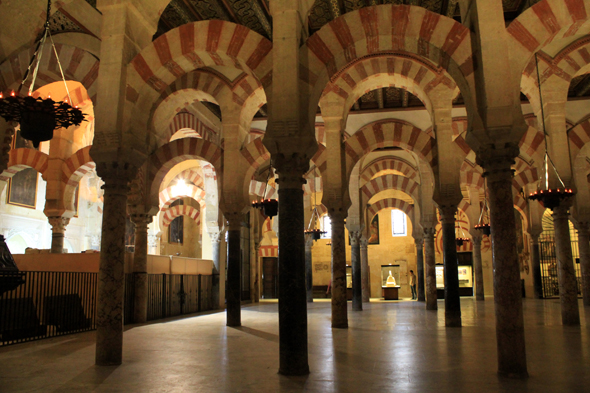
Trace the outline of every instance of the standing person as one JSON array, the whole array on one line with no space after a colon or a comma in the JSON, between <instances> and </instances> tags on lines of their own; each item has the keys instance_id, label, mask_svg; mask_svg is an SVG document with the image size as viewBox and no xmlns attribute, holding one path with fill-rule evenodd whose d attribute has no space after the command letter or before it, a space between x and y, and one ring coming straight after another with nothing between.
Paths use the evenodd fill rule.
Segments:
<instances>
[{"instance_id":1,"label":"standing person","mask_svg":"<svg viewBox=\"0 0 590 393\"><path fill-rule=\"evenodd\" d=\"M410 284L412 295L412 300L416 300L417 299L416 284L416 276L413 271L414 270L410 270Z\"/></svg>"}]
</instances>

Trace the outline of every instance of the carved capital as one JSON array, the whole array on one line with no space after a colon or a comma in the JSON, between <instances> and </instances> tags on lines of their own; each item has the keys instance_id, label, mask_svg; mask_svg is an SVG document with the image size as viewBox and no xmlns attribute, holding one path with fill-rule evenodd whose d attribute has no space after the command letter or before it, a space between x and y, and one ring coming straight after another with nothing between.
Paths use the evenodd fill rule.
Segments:
<instances>
[{"instance_id":1,"label":"carved capital","mask_svg":"<svg viewBox=\"0 0 590 393\"><path fill-rule=\"evenodd\" d=\"M94 144L91 154L96 163L96 172L105 183L102 187L105 191L105 194L128 194L130 190L129 183L136 178L138 169L145 162L146 156L134 149L124 148L126 149L102 150Z\"/></svg>"},{"instance_id":2,"label":"carved capital","mask_svg":"<svg viewBox=\"0 0 590 393\"><path fill-rule=\"evenodd\" d=\"M457 212L457 205L445 205L447 206L442 205L444 206L439 206L439 209L442 223L454 223L455 221L455 215Z\"/></svg>"},{"instance_id":3,"label":"carved capital","mask_svg":"<svg viewBox=\"0 0 590 393\"><path fill-rule=\"evenodd\" d=\"M136 231L147 231L147 228L149 224L153 221L153 216L148 214L131 214L130 217L131 221L135 224L135 227Z\"/></svg>"},{"instance_id":4,"label":"carved capital","mask_svg":"<svg viewBox=\"0 0 590 393\"><path fill-rule=\"evenodd\" d=\"M423 230L425 240L430 238L431 239L433 238L436 232L435 228L433 227L425 227Z\"/></svg>"},{"instance_id":5,"label":"carved capital","mask_svg":"<svg viewBox=\"0 0 590 393\"><path fill-rule=\"evenodd\" d=\"M367 249L368 245L368 239L367 239L364 237L362 237L359 242L360 242L360 246L361 250Z\"/></svg>"},{"instance_id":6,"label":"carved capital","mask_svg":"<svg viewBox=\"0 0 590 393\"><path fill-rule=\"evenodd\" d=\"M52 226L52 232L55 233L65 233L66 228L70 221L70 218L62 217L48 217L49 224Z\"/></svg>"},{"instance_id":7,"label":"carved capital","mask_svg":"<svg viewBox=\"0 0 590 393\"><path fill-rule=\"evenodd\" d=\"M217 231L213 232L208 232L212 243L220 243L220 242L222 238L222 232L220 231Z\"/></svg>"},{"instance_id":8,"label":"carved capital","mask_svg":"<svg viewBox=\"0 0 590 393\"><path fill-rule=\"evenodd\" d=\"M361 232L359 231L350 231L349 233L351 246L354 246L359 245L361 234Z\"/></svg>"},{"instance_id":9,"label":"carved capital","mask_svg":"<svg viewBox=\"0 0 590 393\"><path fill-rule=\"evenodd\" d=\"M241 225L243 221L243 214L240 212L231 212L225 213L224 211L224 215L228 225L228 229L231 231L232 230L239 230L241 229Z\"/></svg>"},{"instance_id":10,"label":"carved capital","mask_svg":"<svg viewBox=\"0 0 590 393\"><path fill-rule=\"evenodd\" d=\"M484 170L483 176L488 178L491 182L499 180L504 180L513 176L513 172L511 167L515 162L515 158L519 155L520 151L518 144L508 143L502 148L497 148L493 145L488 145L484 146L477 151L476 161Z\"/></svg>"},{"instance_id":11,"label":"carved capital","mask_svg":"<svg viewBox=\"0 0 590 393\"><path fill-rule=\"evenodd\" d=\"M281 188L295 188L299 189L306 181L303 176L309 169L309 161L311 157L309 157L303 154L295 153L289 156L286 156L280 153L273 156L273 163L279 176L277 180Z\"/></svg>"}]
</instances>

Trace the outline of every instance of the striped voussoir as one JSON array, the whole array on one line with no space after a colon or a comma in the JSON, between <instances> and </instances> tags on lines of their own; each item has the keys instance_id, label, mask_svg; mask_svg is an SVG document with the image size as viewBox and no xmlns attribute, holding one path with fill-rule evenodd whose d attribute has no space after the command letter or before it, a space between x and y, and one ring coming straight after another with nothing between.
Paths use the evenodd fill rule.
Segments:
<instances>
[{"instance_id":1,"label":"striped voussoir","mask_svg":"<svg viewBox=\"0 0 590 393\"><path fill-rule=\"evenodd\" d=\"M473 65L469 29L450 18L427 11L421 7L401 5L378 5L347 13L327 24L309 38L304 49L307 70L301 73L300 78L311 85L317 85L322 89L331 80L338 77L339 71L345 69L348 64L371 55L389 53L410 53L430 60L436 65L453 72L458 76L473 79ZM361 28L351 28L351 26L361 26ZM454 66L449 66L452 61Z\"/></svg>"},{"instance_id":2,"label":"striped voussoir","mask_svg":"<svg viewBox=\"0 0 590 393\"><path fill-rule=\"evenodd\" d=\"M95 169L96 165L90 155L90 150L91 146L86 146L75 153L62 163L62 176L61 181L63 189L63 195L64 205L68 208L73 210L74 208L75 191L78 186L80 181L84 175Z\"/></svg>"},{"instance_id":3,"label":"striped voussoir","mask_svg":"<svg viewBox=\"0 0 590 393\"><path fill-rule=\"evenodd\" d=\"M273 257L278 258L278 246L268 245L264 246L260 246L258 254L259 257Z\"/></svg>"},{"instance_id":4,"label":"striped voussoir","mask_svg":"<svg viewBox=\"0 0 590 393\"><path fill-rule=\"evenodd\" d=\"M535 183L539 180L540 170L536 167L530 167L521 171L516 175L514 177L512 182L513 186L513 194L516 195L520 194L521 190L530 184Z\"/></svg>"},{"instance_id":5,"label":"striped voussoir","mask_svg":"<svg viewBox=\"0 0 590 393\"><path fill-rule=\"evenodd\" d=\"M266 148L263 144L261 138L257 138L243 147L241 150L241 154L243 155L247 162L254 171L259 169L262 164L268 162L270 159L270 154Z\"/></svg>"},{"instance_id":6,"label":"striped voussoir","mask_svg":"<svg viewBox=\"0 0 590 393\"><path fill-rule=\"evenodd\" d=\"M168 227L175 218L181 216L186 216L190 218L200 225L200 211L192 206L186 205L177 205L166 209L161 211L162 217L162 223L163 227Z\"/></svg>"},{"instance_id":7,"label":"striped voussoir","mask_svg":"<svg viewBox=\"0 0 590 393\"><path fill-rule=\"evenodd\" d=\"M402 200L395 198L384 198L372 204L367 210L368 217L368 221L371 222L374 216L382 210L387 209L398 209L402 211L412 220L413 218L413 206Z\"/></svg>"},{"instance_id":8,"label":"striped voussoir","mask_svg":"<svg viewBox=\"0 0 590 393\"><path fill-rule=\"evenodd\" d=\"M401 158L391 158L388 157L384 158L380 158L372 162L361 171L361 187L367 182L381 172L388 172L393 171L398 174L400 174L417 182L419 181L419 176L417 170L411 165Z\"/></svg>"},{"instance_id":9,"label":"striped voussoir","mask_svg":"<svg viewBox=\"0 0 590 393\"><path fill-rule=\"evenodd\" d=\"M180 77L196 69L209 67L224 66L239 69L253 76L260 81L271 72L272 60L270 54L272 47L272 43L257 33L243 26L220 20L211 20L185 24L162 35L145 48L132 60L128 68L128 88L136 93L127 96L134 96L147 94L154 95L148 101L155 102L168 86Z\"/></svg>"},{"instance_id":10,"label":"striped voussoir","mask_svg":"<svg viewBox=\"0 0 590 393\"><path fill-rule=\"evenodd\" d=\"M202 122L193 114L189 112L179 112L174 117L168 131L168 140L179 131L189 131L184 133L186 137L196 137L204 139L217 144L219 138L216 132L211 128L207 126Z\"/></svg>"},{"instance_id":11,"label":"striped voussoir","mask_svg":"<svg viewBox=\"0 0 590 393\"><path fill-rule=\"evenodd\" d=\"M362 156L377 148L388 147L399 147L414 152L434 169L437 167L436 154L436 141L422 130L409 123L395 119L388 119L374 122L363 127L345 142L345 149L347 156L347 166L349 175L352 169Z\"/></svg>"},{"instance_id":12,"label":"striped voussoir","mask_svg":"<svg viewBox=\"0 0 590 393\"><path fill-rule=\"evenodd\" d=\"M187 169L179 174L172 180L171 184L178 180L184 180L185 182L189 182L202 189L205 189L203 177L196 170L192 169Z\"/></svg>"},{"instance_id":13,"label":"striped voussoir","mask_svg":"<svg viewBox=\"0 0 590 393\"><path fill-rule=\"evenodd\" d=\"M472 186L483 190L484 183L484 179L482 176L481 167L475 165L468 161L464 161L461 167L460 173L461 185L466 187Z\"/></svg>"},{"instance_id":14,"label":"striped voussoir","mask_svg":"<svg viewBox=\"0 0 590 393\"><path fill-rule=\"evenodd\" d=\"M582 149L586 144L590 142L590 117L588 117L573 128L569 131L568 136L570 149L570 153L572 158L572 162L575 162Z\"/></svg>"},{"instance_id":15,"label":"striped voussoir","mask_svg":"<svg viewBox=\"0 0 590 393\"><path fill-rule=\"evenodd\" d=\"M194 199L196 201L202 206L205 204L205 198L206 192L202 189L191 184L186 184L186 192L178 193L177 188L174 186L169 187L161 191L159 195L159 200L161 207L160 211L164 211L175 201L182 198L187 197Z\"/></svg>"},{"instance_id":16,"label":"striped voussoir","mask_svg":"<svg viewBox=\"0 0 590 393\"><path fill-rule=\"evenodd\" d=\"M72 46L61 44L55 44L56 51L57 50L64 74L67 80L77 81L83 85L87 92L87 96L93 99L96 95L97 84L95 82L98 77L98 71L100 62L91 54L82 49ZM30 59L36 47L32 47L4 61L0 66L0 91L17 90L28 67ZM44 47L36 83L34 90L51 83L62 80L61 75L55 54L52 47L48 45ZM84 100L78 101L73 97L75 105Z\"/></svg>"},{"instance_id":17,"label":"striped voussoir","mask_svg":"<svg viewBox=\"0 0 590 393\"><path fill-rule=\"evenodd\" d=\"M7 165L7 169L0 174L0 181L7 181L17 173L27 168L31 168L34 169L43 176L48 168L48 155L39 151L27 148L18 148L10 151L9 156L9 160Z\"/></svg>"},{"instance_id":18,"label":"striped voussoir","mask_svg":"<svg viewBox=\"0 0 590 393\"><path fill-rule=\"evenodd\" d=\"M323 181L322 177L316 177L313 172L310 172L306 178L307 182L303 185L304 195L309 195L312 193L317 192L321 192L323 189Z\"/></svg>"},{"instance_id":19,"label":"striped voussoir","mask_svg":"<svg viewBox=\"0 0 590 393\"><path fill-rule=\"evenodd\" d=\"M532 56L540 49L551 42L576 35L582 36L588 34L590 27L587 22L590 8L590 0L545 0L535 4L517 17L506 29L514 42L512 58L521 63L516 65L520 69L524 70Z\"/></svg>"},{"instance_id":20,"label":"striped voussoir","mask_svg":"<svg viewBox=\"0 0 590 393\"><path fill-rule=\"evenodd\" d=\"M149 159L151 170L149 176L151 187L150 195L155 196L159 194L159 187L165 176L174 166L187 159L197 159L207 161L212 164L217 171L221 169L222 148L206 140L195 138L185 138L170 142L164 145L151 154Z\"/></svg>"},{"instance_id":21,"label":"striped voussoir","mask_svg":"<svg viewBox=\"0 0 590 393\"><path fill-rule=\"evenodd\" d=\"M385 190L398 190L403 192L412 198L415 202L419 202L419 184L410 178L404 176L392 174L387 174L377 177L364 184L360 189L360 194L362 197L362 205L366 204L372 197Z\"/></svg>"},{"instance_id":22,"label":"striped voussoir","mask_svg":"<svg viewBox=\"0 0 590 393\"><path fill-rule=\"evenodd\" d=\"M525 116L525 119L529 127L519 142L520 154L524 160L538 163L542 162L545 148L544 134L537 127L537 119L533 114Z\"/></svg>"}]
</instances>

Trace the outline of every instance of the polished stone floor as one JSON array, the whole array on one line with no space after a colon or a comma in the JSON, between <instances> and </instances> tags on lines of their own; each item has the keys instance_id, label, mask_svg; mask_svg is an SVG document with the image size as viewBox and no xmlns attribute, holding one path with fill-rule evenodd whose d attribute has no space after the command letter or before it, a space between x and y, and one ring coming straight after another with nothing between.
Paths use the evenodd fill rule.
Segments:
<instances>
[{"instance_id":1,"label":"polished stone floor","mask_svg":"<svg viewBox=\"0 0 590 393\"><path fill-rule=\"evenodd\" d=\"M524 300L529 379L521 380L499 377L496 372L495 327L493 298L481 303L466 297L461 302L464 328L444 328L444 301L439 301L439 312L426 311L423 303L411 301L390 302L376 301L366 304L363 312L349 312L349 330L332 330L330 326L330 302L320 300L308 307L310 375L303 377L278 376L278 322L276 301L243 306L241 328L226 328L224 313L218 312L128 327L124 337L124 364L118 367L94 367L94 332L74 335L0 348L0 392L299 392L481 392L590 392L590 310L584 310L580 301L582 327L561 327L559 302L555 300Z\"/></svg>"}]
</instances>

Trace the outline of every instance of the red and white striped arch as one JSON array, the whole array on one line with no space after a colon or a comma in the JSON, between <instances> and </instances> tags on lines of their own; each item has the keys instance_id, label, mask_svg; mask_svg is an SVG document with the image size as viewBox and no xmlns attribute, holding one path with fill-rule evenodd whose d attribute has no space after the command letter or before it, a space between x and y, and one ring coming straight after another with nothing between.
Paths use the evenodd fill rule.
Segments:
<instances>
[{"instance_id":1,"label":"red and white striped arch","mask_svg":"<svg viewBox=\"0 0 590 393\"><path fill-rule=\"evenodd\" d=\"M162 227L168 227L172 221L176 218L180 216L186 216L195 221L200 226L200 211L192 206L186 205L177 205L161 211L162 217Z\"/></svg>"},{"instance_id":2,"label":"red and white striped arch","mask_svg":"<svg viewBox=\"0 0 590 393\"><path fill-rule=\"evenodd\" d=\"M62 180L64 206L69 210L74 211L75 209L74 204L75 190L83 176L95 169L96 165L90 155L90 150L91 146L86 146L75 153L62 163Z\"/></svg>"},{"instance_id":3,"label":"red and white striped arch","mask_svg":"<svg viewBox=\"0 0 590 393\"><path fill-rule=\"evenodd\" d=\"M394 198L386 198L373 203L367 210L368 218L370 223L376 214L385 209L398 209L404 212L410 219L413 223L413 206L402 200Z\"/></svg>"},{"instance_id":4,"label":"red and white striped arch","mask_svg":"<svg viewBox=\"0 0 590 393\"><path fill-rule=\"evenodd\" d=\"M530 61L534 54L550 43L567 37L587 35L590 31L590 25L588 17L590 13L590 0L542 0L519 15L507 28L511 41L509 45L511 52L511 58L514 62L514 68L519 72L525 71L530 74Z\"/></svg>"},{"instance_id":5,"label":"red and white striped arch","mask_svg":"<svg viewBox=\"0 0 590 393\"><path fill-rule=\"evenodd\" d=\"M62 44L55 44L66 80L73 80L81 83L87 91L89 97L95 102L96 91L97 87L96 80L98 78L99 60L90 53L80 48ZM6 93L11 90L17 90L28 67L31 58L34 52L35 48L34 46L6 60L0 66L0 90ZM34 90L51 83L62 80L61 75L55 54L52 47L48 45L43 48L42 60L40 66ZM76 104L80 103L75 101Z\"/></svg>"},{"instance_id":6,"label":"red and white striped arch","mask_svg":"<svg viewBox=\"0 0 590 393\"><path fill-rule=\"evenodd\" d=\"M590 142L590 116L569 131L568 136L570 149L570 153L572 161L574 163L580 152L585 145Z\"/></svg>"},{"instance_id":7,"label":"red and white striped arch","mask_svg":"<svg viewBox=\"0 0 590 393\"><path fill-rule=\"evenodd\" d=\"M168 136L168 140L179 131L184 131L184 137L195 137L204 139L217 144L219 139L216 132L202 122L192 113L184 111L185 112L180 112L175 115L169 127Z\"/></svg>"},{"instance_id":8,"label":"red and white striped arch","mask_svg":"<svg viewBox=\"0 0 590 393\"><path fill-rule=\"evenodd\" d=\"M380 172L389 171L394 171L400 173L404 176L409 178L417 182L419 177L417 170L411 165L402 159L387 157L378 159L372 162L363 169L361 173L361 186L368 182Z\"/></svg>"},{"instance_id":9,"label":"red and white striped arch","mask_svg":"<svg viewBox=\"0 0 590 393\"><path fill-rule=\"evenodd\" d=\"M271 245L268 245L264 246L260 246L258 254L259 257L271 257L278 258L278 246Z\"/></svg>"},{"instance_id":10,"label":"red and white striped arch","mask_svg":"<svg viewBox=\"0 0 590 393\"><path fill-rule=\"evenodd\" d=\"M334 80L342 70L346 69L347 65L359 59L376 54L412 54L427 59L438 67L445 69L460 86L464 97L469 106L474 91L473 64L470 38L468 28L450 18L427 11L423 7L400 5L378 5L347 13L327 24L310 37L301 51L302 63L306 65L300 74L301 80L313 87L313 96L310 102L312 108L319 101L320 95L329 82Z\"/></svg>"},{"instance_id":11,"label":"red and white striped arch","mask_svg":"<svg viewBox=\"0 0 590 393\"><path fill-rule=\"evenodd\" d=\"M44 176L48 168L49 156L46 154L36 150L27 148L18 148L10 151L8 164L6 169L0 173L0 181L8 181L13 176L24 169L29 168L35 169L39 173Z\"/></svg>"},{"instance_id":12,"label":"red and white striped arch","mask_svg":"<svg viewBox=\"0 0 590 393\"><path fill-rule=\"evenodd\" d=\"M388 119L374 122L363 127L345 142L345 149L347 157L347 178L349 178L354 166L364 155L377 148L397 146L413 152L433 169L436 167L437 150L435 140L423 131L409 123L395 119Z\"/></svg>"},{"instance_id":13,"label":"red and white striped arch","mask_svg":"<svg viewBox=\"0 0 590 393\"><path fill-rule=\"evenodd\" d=\"M205 196L206 194L204 190L193 185L187 183L185 192L178 192L178 188L174 186L169 187L161 191L159 195L161 210L165 210L175 201L184 197L188 197L193 199L199 203L202 207L205 203Z\"/></svg>"},{"instance_id":14,"label":"red and white striped arch","mask_svg":"<svg viewBox=\"0 0 590 393\"><path fill-rule=\"evenodd\" d=\"M157 203L159 199L159 191L160 185L167 173L176 165L184 160L193 159L199 159L209 162L217 171L221 170L222 161L221 163L222 150L220 147L206 140L194 138L186 138L173 141L161 147L149 156L150 170L148 178L151 185L150 190L151 200Z\"/></svg>"},{"instance_id":15,"label":"red and white striped arch","mask_svg":"<svg viewBox=\"0 0 590 393\"><path fill-rule=\"evenodd\" d=\"M419 202L419 184L407 177L391 174L386 174L372 179L360 188L360 193L362 196L362 205L366 204L372 197L385 190L399 190L411 196L415 203Z\"/></svg>"},{"instance_id":16,"label":"red and white striped arch","mask_svg":"<svg viewBox=\"0 0 590 393\"><path fill-rule=\"evenodd\" d=\"M185 182L189 182L202 189L205 189L204 183L204 179L201 176L196 170L192 169L187 169L176 176L171 183L175 180L184 180Z\"/></svg>"}]
</instances>

